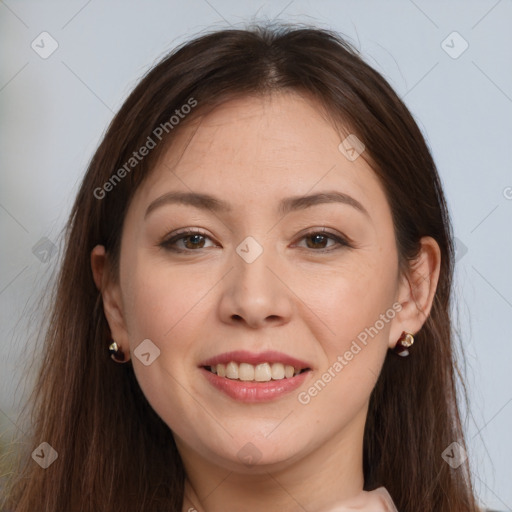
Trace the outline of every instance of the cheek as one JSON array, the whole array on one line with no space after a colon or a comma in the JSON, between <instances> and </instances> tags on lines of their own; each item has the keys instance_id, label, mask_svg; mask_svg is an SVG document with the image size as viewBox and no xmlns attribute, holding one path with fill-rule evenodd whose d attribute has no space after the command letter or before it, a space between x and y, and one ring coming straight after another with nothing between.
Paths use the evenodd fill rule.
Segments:
<instances>
[{"instance_id":1,"label":"cheek","mask_svg":"<svg viewBox=\"0 0 512 512\"><path fill-rule=\"evenodd\" d=\"M127 325L131 341L152 336L165 348L171 339L175 342L180 339L176 334L187 322L188 317L193 317L209 286L213 286L213 282L209 285L205 280L205 274L186 273L178 267L173 268L169 265L160 265L149 259L145 261L141 259L136 264L131 266L131 270L127 278L127 293L128 299L125 305Z\"/></svg>"},{"instance_id":2,"label":"cheek","mask_svg":"<svg viewBox=\"0 0 512 512\"><path fill-rule=\"evenodd\" d=\"M327 292L322 287L316 288L314 293L309 292L307 304L313 311L318 312L317 325L317 338L321 339L324 356L324 365L319 371L319 381L311 392L312 396L322 391L323 398L319 402L329 403L330 400L346 405L349 409L359 407L368 397L373 388L387 352L389 330L396 313L393 308L396 286L392 263L373 259L373 263L365 262L362 257L358 262L337 271L323 279Z\"/></svg>"},{"instance_id":3,"label":"cheek","mask_svg":"<svg viewBox=\"0 0 512 512\"><path fill-rule=\"evenodd\" d=\"M395 296L396 284L393 271L388 270L394 266L383 261L363 257L356 257L349 263L323 275L316 274L303 282L302 296L307 298L306 303L318 316L324 323L328 337L332 349L342 349L362 332L374 325L387 310L392 307ZM381 330L386 330L390 325L385 323L385 329L379 324Z\"/></svg>"},{"instance_id":4,"label":"cheek","mask_svg":"<svg viewBox=\"0 0 512 512\"><path fill-rule=\"evenodd\" d=\"M161 267L153 263L149 265L136 264L126 282L126 292L127 298L125 311L134 370L138 383L151 406L171 428L181 431L191 421L186 419L186 414L176 415L173 411L187 411L194 410L194 401L192 397L197 394L193 387L194 381L190 379L190 367L188 363L192 361L193 341L198 338L202 323L197 319L206 315L205 288L195 282L192 275L184 276L183 271ZM148 340L158 348L158 356L147 367L137 356L137 349L143 340Z\"/></svg>"},{"instance_id":5,"label":"cheek","mask_svg":"<svg viewBox=\"0 0 512 512\"><path fill-rule=\"evenodd\" d=\"M188 363L192 360L193 340L198 338L198 330L202 324L198 319L198 315L204 315L204 287L200 287L193 275L184 276L183 271L158 265L153 261L149 264L139 261L130 267L130 273L126 277L125 297L125 315L134 371L141 388L154 409L165 416L169 411L190 408L193 404L185 403L190 394L182 392L182 386L190 380ZM146 365L140 355L149 351L145 348L149 346L150 364ZM165 421L177 421L168 418Z\"/></svg>"}]
</instances>

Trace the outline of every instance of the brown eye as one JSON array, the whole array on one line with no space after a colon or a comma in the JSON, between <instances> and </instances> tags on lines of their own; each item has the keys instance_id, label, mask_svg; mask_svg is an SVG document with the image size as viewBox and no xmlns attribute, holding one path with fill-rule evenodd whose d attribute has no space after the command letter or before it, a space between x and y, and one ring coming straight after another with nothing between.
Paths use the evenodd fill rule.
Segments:
<instances>
[{"instance_id":1,"label":"brown eye","mask_svg":"<svg viewBox=\"0 0 512 512\"><path fill-rule=\"evenodd\" d=\"M208 236L198 231L189 230L177 234L168 239L165 240L158 245L168 250L176 252L181 252L192 251L205 248L205 243L209 238ZM179 244L183 242L183 245Z\"/></svg>"},{"instance_id":2,"label":"brown eye","mask_svg":"<svg viewBox=\"0 0 512 512\"><path fill-rule=\"evenodd\" d=\"M306 240L306 246L308 249L312 249L318 252L328 252L344 246L349 247L350 245L346 239L342 237L326 231L323 230L315 232L312 232L303 236L301 240ZM327 244L331 239L334 243L329 246Z\"/></svg>"},{"instance_id":3,"label":"brown eye","mask_svg":"<svg viewBox=\"0 0 512 512\"><path fill-rule=\"evenodd\" d=\"M185 241L184 244L187 249L191 249L202 248L204 245L204 241L205 237L201 235L196 234L192 235L189 235L181 239ZM186 242L188 241L189 243Z\"/></svg>"},{"instance_id":4,"label":"brown eye","mask_svg":"<svg viewBox=\"0 0 512 512\"><path fill-rule=\"evenodd\" d=\"M309 248L318 249L323 249L330 238L324 235L320 234L314 234L307 237L306 236L306 240L309 240L313 242L311 244L307 244Z\"/></svg>"}]
</instances>

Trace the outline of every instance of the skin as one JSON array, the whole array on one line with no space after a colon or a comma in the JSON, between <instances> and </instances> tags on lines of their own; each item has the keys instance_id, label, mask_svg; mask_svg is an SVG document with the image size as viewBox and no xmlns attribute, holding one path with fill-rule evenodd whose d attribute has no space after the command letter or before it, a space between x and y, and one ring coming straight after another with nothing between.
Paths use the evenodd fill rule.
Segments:
<instances>
[{"instance_id":1,"label":"skin","mask_svg":"<svg viewBox=\"0 0 512 512\"><path fill-rule=\"evenodd\" d=\"M412 265L408 276L400 275L391 212L379 180L362 156L351 162L337 149L343 138L323 116L316 103L291 92L229 101L184 127L135 194L123 224L119 278L108 273L108 256L102 246L95 247L90 257L96 285L100 289L113 339L131 358L137 379L148 401L172 430L187 473L183 510L293 511L302 506L306 511L329 511L360 495L363 489L362 444L369 399L388 349L394 347L402 331L418 332L430 311L439 273L440 251L433 238L423 237L419 257ZM229 398L211 386L197 366L208 357L239 348L251 351L277 350L309 362L312 369L301 388L269 403L244 403ZM306 406L297 401L299 392L307 390L347 350L360 333L396 303L402 308ZM335 189L361 202L367 215L348 204L328 203L280 215L276 204L284 197L299 196ZM145 217L147 206L169 191L210 193L230 203L232 212L214 212L180 204L162 204ZM181 239L176 246L188 252L175 253L158 245L181 228L198 228L207 238ZM263 247L263 253L251 264L240 257L235 248L249 235ZM132 352L147 338L160 349L160 356L147 367ZM237 457L238 453L249 441L258 449L258 463L248 467ZM350 240L350 246L339 245L334 239L313 237L322 228Z\"/></svg>"}]
</instances>

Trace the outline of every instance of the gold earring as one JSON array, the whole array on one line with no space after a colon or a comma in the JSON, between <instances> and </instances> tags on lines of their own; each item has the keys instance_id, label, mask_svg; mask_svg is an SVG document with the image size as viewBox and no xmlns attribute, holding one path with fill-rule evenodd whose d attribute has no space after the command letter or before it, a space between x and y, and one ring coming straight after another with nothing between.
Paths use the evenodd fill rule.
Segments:
<instances>
[{"instance_id":1,"label":"gold earring","mask_svg":"<svg viewBox=\"0 0 512 512\"><path fill-rule=\"evenodd\" d=\"M121 348L119 348L116 342L112 340L112 342L109 346L108 349L112 359L116 362L120 363L124 363L126 362L124 353Z\"/></svg>"},{"instance_id":2,"label":"gold earring","mask_svg":"<svg viewBox=\"0 0 512 512\"><path fill-rule=\"evenodd\" d=\"M403 331L400 337L397 342L397 343L393 350L396 354L400 356L405 357L409 355L409 347L413 346L414 340L414 335L410 333Z\"/></svg>"}]
</instances>

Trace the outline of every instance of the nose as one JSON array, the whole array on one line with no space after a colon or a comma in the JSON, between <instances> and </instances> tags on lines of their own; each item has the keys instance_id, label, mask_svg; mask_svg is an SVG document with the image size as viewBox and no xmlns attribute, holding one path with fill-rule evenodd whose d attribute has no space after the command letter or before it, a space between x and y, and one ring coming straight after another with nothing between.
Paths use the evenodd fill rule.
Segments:
<instances>
[{"instance_id":1,"label":"nose","mask_svg":"<svg viewBox=\"0 0 512 512\"><path fill-rule=\"evenodd\" d=\"M293 295L286 277L288 273L282 268L283 262L279 262L270 249L266 248L254 261L249 262L235 252L232 259L234 268L230 271L223 281L222 295L219 306L219 311L223 322L234 324L242 323L253 329L269 326L276 326L284 324L290 320L293 309Z\"/></svg>"}]
</instances>

